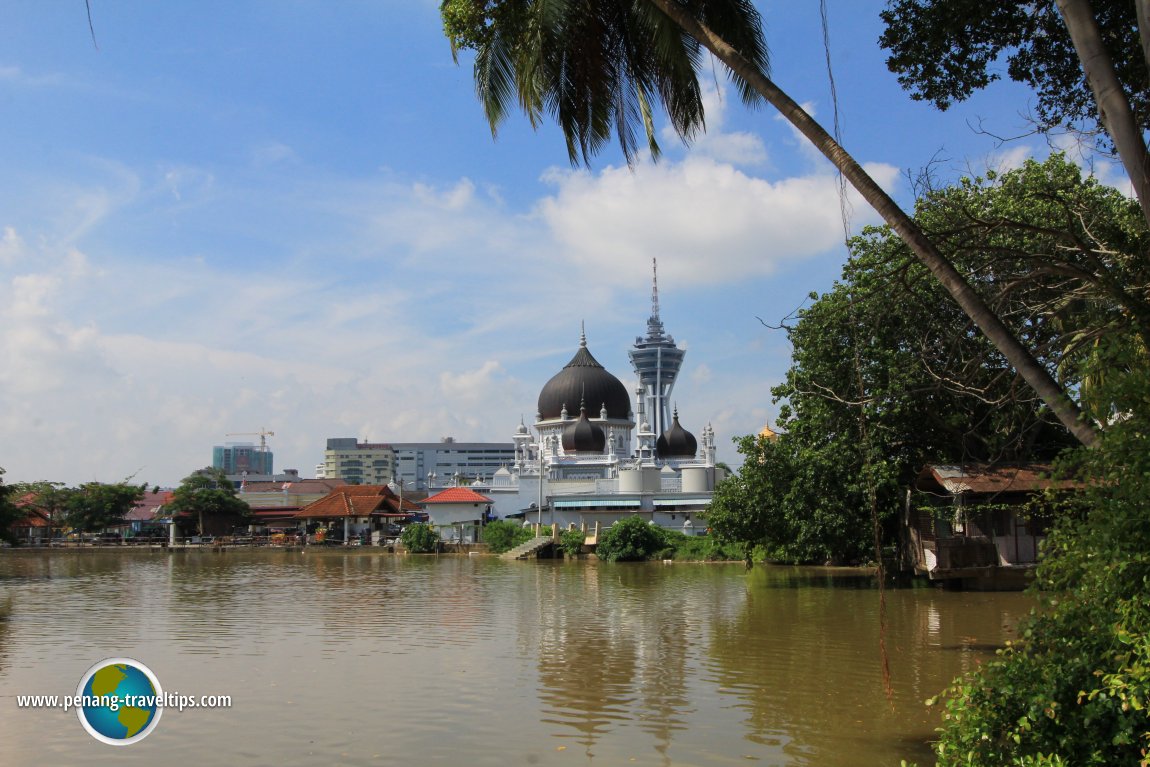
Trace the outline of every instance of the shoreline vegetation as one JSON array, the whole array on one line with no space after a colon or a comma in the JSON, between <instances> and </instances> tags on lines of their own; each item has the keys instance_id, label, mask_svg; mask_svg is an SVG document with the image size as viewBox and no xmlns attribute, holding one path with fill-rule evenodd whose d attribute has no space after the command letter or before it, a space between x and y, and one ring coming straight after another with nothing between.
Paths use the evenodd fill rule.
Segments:
<instances>
[{"instance_id":1,"label":"shoreline vegetation","mask_svg":"<svg viewBox=\"0 0 1150 767\"><path fill-rule=\"evenodd\" d=\"M201 543L179 543L175 545L157 542L116 544L71 542L46 545L26 545L0 548L0 556L12 554L40 554L52 552L106 552L115 551L127 553L190 552L218 553L233 550L279 552L290 551L306 551L310 553L404 556L497 556L501 553L485 543L471 544L455 544L441 541L439 551L423 552L410 551L399 545L373 546L362 545L280 544L242 542L216 541ZM644 561L655 562L671 560L676 562L732 564L745 562L741 554L725 556L726 549L715 541L708 542L697 543L689 538L687 544L673 550L655 552L670 555L621 561ZM545 557L539 559L568 559L593 560L601 558L585 552L577 555ZM866 570L869 568L845 567L840 569ZM757 564L771 565L776 563L762 562Z\"/></svg>"}]
</instances>

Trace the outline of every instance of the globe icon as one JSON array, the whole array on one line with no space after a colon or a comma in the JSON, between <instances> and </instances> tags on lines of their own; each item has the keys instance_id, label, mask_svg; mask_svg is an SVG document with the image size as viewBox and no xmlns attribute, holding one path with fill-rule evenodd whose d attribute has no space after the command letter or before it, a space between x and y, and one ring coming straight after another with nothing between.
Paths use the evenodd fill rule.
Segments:
<instances>
[{"instance_id":1,"label":"globe icon","mask_svg":"<svg viewBox=\"0 0 1150 767\"><path fill-rule=\"evenodd\" d=\"M162 713L162 690L156 677L144 664L129 658L110 658L95 664L82 678L77 690L83 704L77 706L77 714L83 726L96 739L112 745L128 745L143 739L154 729Z\"/></svg>"}]
</instances>

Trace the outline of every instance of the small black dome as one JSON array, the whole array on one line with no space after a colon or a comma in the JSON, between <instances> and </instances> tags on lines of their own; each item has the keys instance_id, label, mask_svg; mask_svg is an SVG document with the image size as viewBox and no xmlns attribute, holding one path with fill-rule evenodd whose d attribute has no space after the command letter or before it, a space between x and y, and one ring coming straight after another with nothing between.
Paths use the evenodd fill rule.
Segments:
<instances>
[{"instance_id":1,"label":"small black dome","mask_svg":"<svg viewBox=\"0 0 1150 767\"><path fill-rule=\"evenodd\" d=\"M565 452L589 452L602 453L606 443L606 435L601 426L592 423L587 417L585 406L581 406L580 417L564 428L562 436L562 444Z\"/></svg>"},{"instance_id":2,"label":"small black dome","mask_svg":"<svg viewBox=\"0 0 1150 767\"><path fill-rule=\"evenodd\" d=\"M572 408L575 403L588 402L594 411L605 406L609 419L628 419L631 411L630 398L625 386L598 363L588 350L584 336L576 353L564 368L547 382L539 394L538 403L538 414L542 420L560 419L564 407Z\"/></svg>"},{"instance_id":3,"label":"small black dome","mask_svg":"<svg viewBox=\"0 0 1150 767\"><path fill-rule=\"evenodd\" d=\"M675 409L672 426L658 438L656 445L656 451L659 458L686 457L695 457L697 452L697 441L693 434L686 430L679 424L677 408Z\"/></svg>"}]
</instances>

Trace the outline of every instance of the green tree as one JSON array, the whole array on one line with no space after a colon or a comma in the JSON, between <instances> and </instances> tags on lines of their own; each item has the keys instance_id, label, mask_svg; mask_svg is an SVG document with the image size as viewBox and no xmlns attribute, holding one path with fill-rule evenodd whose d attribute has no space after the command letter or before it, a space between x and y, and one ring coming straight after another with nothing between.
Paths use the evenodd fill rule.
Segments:
<instances>
[{"instance_id":1,"label":"green tree","mask_svg":"<svg viewBox=\"0 0 1150 767\"><path fill-rule=\"evenodd\" d=\"M567 529L560 534L559 547L567 557L577 557L582 551L586 539L586 535L582 530L576 529Z\"/></svg>"},{"instance_id":2,"label":"green tree","mask_svg":"<svg viewBox=\"0 0 1150 767\"><path fill-rule=\"evenodd\" d=\"M883 16L887 26L880 42L892 52L887 64L914 98L928 100L942 109L998 79L998 59L1006 56L1008 76L1036 89L1041 130L1057 126L1091 129L1117 150L1141 206L1145 220L1150 224L1150 159L1143 135L1150 125L1150 84L1147 67L1150 50L1150 6L1142 0L1042 0L1028 4L1002 0L891 0Z\"/></svg>"},{"instance_id":3,"label":"green tree","mask_svg":"<svg viewBox=\"0 0 1150 767\"><path fill-rule=\"evenodd\" d=\"M809 557L796 553L788 544L794 539L794 525L789 516L784 500L793 482L793 474L788 455L773 442L753 435L737 439L739 453L744 457L741 469L718 484L706 515L706 521L712 532L719 540L743 545L745 561L751 563L753 547L760 546L769 551L772 560L803 561Z\"/></svg>"},{"instance_id":4,"label":"green tree","mask_svg":"<svg viewBox=\"0 0 1150 767\"><path fill-rule=\"evenodd\" d=\"M885 228L872 228L853 240L841 281L800 314L798 323L788 331L794 355L784 383L774 389L784 433L771 443L745 437L739 444L745 459L739 474L720 484L707 519L718 536L764 547L771 556L789 561L857 561L875 556L871 534L872 510L891 542L904 489L927 462L1050 460L1070 443L1047 409L1017 379L1009 365L940 290L897 237ZM1136 207L1113 190L1086 178L1061 156L1030 163L1015 171L985 179L967 179L922 198L916 216L922 227L947 247L990 303L1065 384L1086 392L1099 381L1098 371L1124 369L1098 360L1133 337L1145 346L1144 301L1150 293L1150 275L1145 260L1123 254L1145 252L1147 235ZM1114 414L1094 410L1101 421Z\"/></svg>"},{"instance_id":5,"label":"green tree","mask_svg":"<svg viewBox=\"0 0 1150 767\"><path fill-rule=\"evenodd\" d=\"M237 495L234 485L222 469L207 468L196 471L182 480L180 485L173 493L172 499L165 507L165 512L174 516L186 516L196 519L198 533L203 536L205 529L205 519L229 519L239 522L249 519L251 512L249 505Z\"/></svg>"},{"instance_id":6,"label":"green tree","mask_svg":"<svg viewBox=\"0 0 1150 767\"><path fill-rule=\"evenodd\" d=\"M667 545L661 529L637 515L627 517L614 523L600 535L595 552L600 559L611 562L626 561L645 561L665 549Z\"/></svg>"},{"instance_id":7,"label":"green tree","mask_svg":"<svg viewBox=\"0 0 1150 767\"><path fill-rule=\"evenodd\" d=\"M401 542L410 553L431 553L437 551L440 541L440 536L430 525L423 523L415 523L405 527L401 535Z\"/></svg>"},{"instance_id":8,"label":"green tree","mask_svg":"<svg viewBox=\"0 0 1150 767\"><path fill-rule=\"evenodd\" d=\"M657 154L651 105L658 98L677 132L686 142L704 124L697 71L705 65L701 52L704 47L725 65L746 103L768 102L823 153L889 225L1078 440L1089 445L1096 436L1095 426L1082 417L1077 405L912 219L814 119L770 80L758 13L748 0L717 0L705 3L674 0L597 0L585 3L562 3L551 0L443 0L441 7L446 32L454 50L475 49L475 85L494 133L515 101L536 125L549 113L563 129L572 163L597 152L614 131L628 160L634 155L636 127L642 126L653 154Z\"/></svg>"},{"instance_id":9,"label":"green tree","mask_svg":"<svg viewBox=\"0 0 1150 767\"><path fill-rule=\"evenodd\" d=\"M16 544L13 527L23 516L22 511L15 504L16 487L12 485L6 485L3 481L4 469L0 467L0 539Z\"/></svg>"},{"instance_id":10,"label":"green tree","mask_svg":"<svg viewBox=\"0 0 1150 767\"><path fill-rule=\"evenodd\" d=\"M66 523L74 529L85 532L98 532L112 526L122 524L127 514L144 495L147 485L132 485L125 481L112 484L94 482L86 483L76 488L57 491L63 494L63 507Z\"/></svg>"},{"instance_id":11,"label":"green tree","mask_svg":"<svg viewBox=\"0 0 1150 767\"><path fill-rule=\"evenodd\" d=\"M482 530L482 541L487 544L490 551L494 553L503 553L531 539L532 533L530 529L516 523L504 520L493 520L485 525Z\"/></svg>"},{"instance_id":12,"label":"green tree","mask_svg":"<svg viewBox=\"0 0 1150 767\"><path fill-rule=\"evenodd\" d=\"M28 505L42 513L47 519L53 528L58 527L63 523L66 511L65 504L70 491L60 482L41 480L42 481L15 483L15 496L28 495L30 499Z\"/></svg>"},{"instance_id":13,"label":"green tree","mask_svg":"<svg viewBox=\"0 0 1150 767\"><path fill-rule=\"evenodd\" d=\"M1061 127L1095 132L1100 128L1097 111L1067 28L1053 0L1023 4L1006 0L890 0L881 15L886 26L879 43L890 52L887 64L914 99L929 102L943 111L1005 76L1034 90L1040 130ZM1149 74L1141 46L1135 3L1128 0L1093 0L1092 4L1111 57L1143 130L1150 130L1150 95L1146 91Z\"/></svg>"}]
</instances>

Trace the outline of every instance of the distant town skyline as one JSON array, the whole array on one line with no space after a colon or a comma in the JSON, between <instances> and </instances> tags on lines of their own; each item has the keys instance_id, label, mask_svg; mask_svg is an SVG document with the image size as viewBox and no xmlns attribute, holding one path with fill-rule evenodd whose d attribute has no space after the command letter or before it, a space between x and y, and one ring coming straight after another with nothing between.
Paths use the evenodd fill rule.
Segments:
<instances>
[{"instance_id":1,"label":"distant town skyline","mask_svg":"<svg viewBox=\"0 0 1150 767\"><path fill-rule=\"evenodd\" d=\"M92 4L94 45L83 3L22 3L7 9L0 53L0 90L8 117L0 126L0 342L0 463L7 481L135 481L168 486L209 463L210 450L232 432L274 431L275 466L311 476L329 437L351 436L371 442L509 441L521 417L530 426L540 387L572 357L583 324L594 356L632 391L637 383L626 354L650 314L650 259L658 257L661 321L687 353L671 399L692 431L714 426L720 460L738 465L732 439L775 423L770 388L783 380L790 356L785 332L773 328L835 280L846 257L836 175L771 111L744 109L718 66L705 78L708 132L687 149L663 127L664 159L628 168L611 146L589 168L571 169L559 131L512 114L494 141L474 92L469 58L454 65L434 1L368 3L242 2L209 13L200 4L125 1ZM831 53L845 145L904 206L914 204L907 176L929 167L938 183L1050 152L1043 139L999 140L1025 133L1029 93L1004 82L943 114L909 98L884 66L877 2L829 2ZM829 125L833 110L816 5L761 3L776 81ZM852 195L847 204L852 234L878 219ZM1116 177L1101 161L1093 166L1104 179Z\"/></svg>"}]
</instances>

